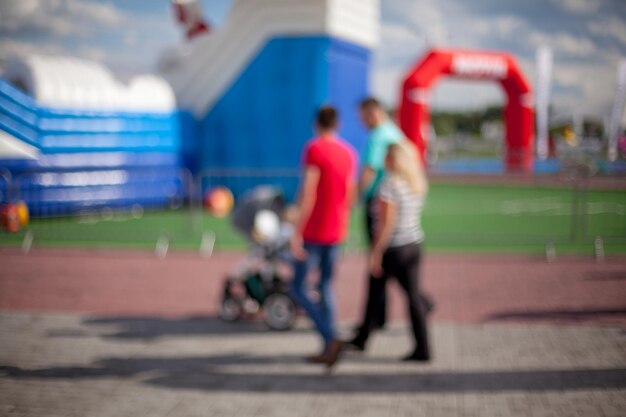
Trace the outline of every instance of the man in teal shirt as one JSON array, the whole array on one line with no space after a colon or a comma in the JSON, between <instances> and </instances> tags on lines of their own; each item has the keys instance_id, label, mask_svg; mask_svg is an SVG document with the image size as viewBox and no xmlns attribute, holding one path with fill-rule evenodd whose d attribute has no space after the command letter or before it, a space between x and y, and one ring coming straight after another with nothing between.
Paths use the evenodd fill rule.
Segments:
<instances>
[{"instance_id":1,"label":"man in teal shirt","mask_svg":"<svg viewBox=\"0 0 626 417\"><path fill-rule=\"evenodd\" d=\"M384 164L388 146L397 142L404 137L400 129L388 119L384 110L375 99L367 99L361 107L361 116L364 123L369 130L369 136L366 148L361 160L363 170L361 176L359 185L361 194L366 201L373 198L384 175Z\"/></svg>"},{"instance_id":2,"label":"man in teal shirt","mask_svg":"<svg viewBox=\"0 0 626 417\"><path fill-rule=\"evenodd\" d=\"M360 114L362 122L369 129L369 136L365 151L361 158L362 171L359 183L359 190L365 201L366 219L366 228L369 246L373 244L374 230L374 199L380 183L384 175L385 159L389 145L400 141L405 136L402 132L388 117L380 102L374 98L367 98L360 103ZM384 280L380 280L370 275L368 297L362 322L357 331L357 335L349 342L353 347L359 350L364 350L366 339L362 330L364 325L371 323L376 327L382 327L385 321L386 301ZM382 317L367 317L369 311L382 311ZM367 308L372 305L377 305L379 308Z\"/></svg>"}]
</instances>

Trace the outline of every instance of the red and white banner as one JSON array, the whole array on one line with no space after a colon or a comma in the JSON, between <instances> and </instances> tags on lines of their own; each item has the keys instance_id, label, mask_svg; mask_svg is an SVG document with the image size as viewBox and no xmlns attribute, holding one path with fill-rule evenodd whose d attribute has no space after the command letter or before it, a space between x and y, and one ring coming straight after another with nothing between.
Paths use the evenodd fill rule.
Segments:
<instances>
[{"instance_id":1,"label":"red and white banner","mask_svg":"<svg viewBox=\"0 0 626 417\"><path fill-rule=\"evenodd\" d=\"M421 153L422 159L426 160L430 122L429 96L431 88L440 77L454 77L475 80L491 80L500 84L507 96L507 100L504 112L506 131L505 143L506 147L505 162L506 170L514 172L532 172L535 133L534 120L534 101L531 87L514 57L509 54L490 51L483 51L448 49L432 49L406 75L403 83L399 115L400 126L408 138L414 142Z\"/></svg>"}]
</instances>

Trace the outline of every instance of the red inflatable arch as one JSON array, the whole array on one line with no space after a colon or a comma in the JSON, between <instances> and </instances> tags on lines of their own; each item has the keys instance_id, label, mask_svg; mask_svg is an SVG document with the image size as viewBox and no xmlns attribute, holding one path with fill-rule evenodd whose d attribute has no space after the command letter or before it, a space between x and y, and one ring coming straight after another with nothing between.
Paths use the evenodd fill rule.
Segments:
<instances>
[{"instance_id":1,"label":"red inflatable arch","mask_svg":"<svg viewBox=\"0 0 626 417\"><path fill-rule=\"evenodd\" d=\"M419 64L409 72L402 86L402 95L398 122L408 138L415 142L424 158L426 154L430 124L429 91L435 82L442 76L450 76L456 78L499 81L507 95L507 102L504 111L506 130L506 147L505 164L507 171L532 172L534 140L534 113L531 87L521 71L514 57L509 54L484 51L435 49L428 52Z\"/></svg>"}]
</instances>

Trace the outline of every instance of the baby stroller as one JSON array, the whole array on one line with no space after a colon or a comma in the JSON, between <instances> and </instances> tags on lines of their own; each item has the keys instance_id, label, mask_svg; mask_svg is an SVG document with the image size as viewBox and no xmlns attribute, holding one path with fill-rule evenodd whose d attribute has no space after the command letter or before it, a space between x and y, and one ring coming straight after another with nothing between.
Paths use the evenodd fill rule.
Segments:
<instances>
[{"instance_id":1,"label":"baby stroller","mask_svg":"<svg viewBox=\"0 0 626 417\"><path fill-rule=\"evenodd\" d=\"M286 330L292 327L296 318L296 306L288 293L288 277L281 269L288 260L290 238L293 230L290 224L280 221L280 217L285 209L285 200L278 189L267 186L260 186L246 193L238 204L232 216L232 221L235 228L245 236L250 243L249 253L228 276L225 282L220 308L220 318L229 322L237 320L247 315L253 315L262 310L265 322L273 330Z\"/></svg>"}]
</instances>

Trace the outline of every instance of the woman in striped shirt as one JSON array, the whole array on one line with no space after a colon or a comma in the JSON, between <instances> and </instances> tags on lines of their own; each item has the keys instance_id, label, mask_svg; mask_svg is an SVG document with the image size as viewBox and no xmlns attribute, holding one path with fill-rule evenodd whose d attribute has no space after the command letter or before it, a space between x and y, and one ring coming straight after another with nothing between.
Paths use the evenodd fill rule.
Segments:
<instances>
[{"instance_id":1,"label":"woman in striped shirt","mask_svg":"<svg viewBox=\"0 0 626 417\"><path fill-rule=\"evenodd\" d=\"M431 303L421 295L419 288L419 270L421 250L420 245L424 238L420 218L427 189L427 183L421 161L415 146L407 140L403 140L398 143L389 145L385 162L387 175L378 192L379 203L375 238L369 264L371 274L379 279L395 277L407 296L408 306L416 348L402 360L411 361L428 361L430 357L427 335L426 315ZM370 317L377 317L376 312L370 312Z\"/></svg>"}]
</instances>

